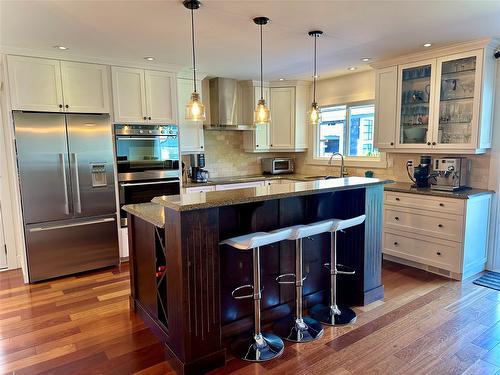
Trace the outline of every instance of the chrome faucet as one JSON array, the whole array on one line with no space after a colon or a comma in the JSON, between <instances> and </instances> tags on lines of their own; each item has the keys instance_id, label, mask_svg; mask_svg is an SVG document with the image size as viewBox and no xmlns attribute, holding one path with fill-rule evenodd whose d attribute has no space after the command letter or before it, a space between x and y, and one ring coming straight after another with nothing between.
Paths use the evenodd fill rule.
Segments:
<instances>
[{"instance_id":1,"label":"chrome faucet","mask_svg":"<svg viewBox=\"0 0 500 375\"><path fill-rule=\"evenodd\" d=\"M329 160L328 165L331 167L333 167L332 162L333 158L338 155L339 156L341 157L341 165L340 174L339 178L342 178L346 176L348 174L344 172L345 164L344 160L344 156L342 153L338 152L333 152Z\"/></svg>"}]
</instances>

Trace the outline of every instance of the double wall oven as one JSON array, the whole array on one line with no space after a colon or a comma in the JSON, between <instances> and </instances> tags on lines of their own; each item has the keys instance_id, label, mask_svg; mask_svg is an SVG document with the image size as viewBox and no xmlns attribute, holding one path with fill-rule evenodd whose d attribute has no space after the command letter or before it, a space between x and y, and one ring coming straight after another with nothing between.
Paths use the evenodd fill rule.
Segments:
<instances>
[{"instance_id":1,"label":"double wall oven","mask_svg":"<svg viewBox=\"0 0 500 375\"><path fill-rule=\"evenodd\" d=\"M119 189L119 197L120 207L127 204L150 202L155 196L179 194L180 188L179 149L178 127L174 125L134 125L116 124L114 129L115 147ZM121 227L127 226L126 213L120 209Z\"/></svg>"}]
</instances>

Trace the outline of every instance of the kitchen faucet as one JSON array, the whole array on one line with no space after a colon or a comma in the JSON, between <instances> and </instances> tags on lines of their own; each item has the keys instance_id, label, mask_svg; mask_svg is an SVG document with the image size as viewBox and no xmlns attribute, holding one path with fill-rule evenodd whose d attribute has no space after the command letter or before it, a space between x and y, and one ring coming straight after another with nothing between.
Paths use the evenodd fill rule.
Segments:
<instances>
[{"instance_id":1,"label":"kitchen faucet","mask_svg":"<svg viewBox=\"0 0 500 375\"><path fill-rule=\"evenodd\" d=\"M341 166L339 179L340 178L346 177L347 173L344 173L344 156L342 153L338 152L333 152L329 160L328 165L331 167L333 167L332 162L333 158L338 155L339 156L341 157ZM332 178L334 177L329 177Z\"/></svg>"}]
</instances>

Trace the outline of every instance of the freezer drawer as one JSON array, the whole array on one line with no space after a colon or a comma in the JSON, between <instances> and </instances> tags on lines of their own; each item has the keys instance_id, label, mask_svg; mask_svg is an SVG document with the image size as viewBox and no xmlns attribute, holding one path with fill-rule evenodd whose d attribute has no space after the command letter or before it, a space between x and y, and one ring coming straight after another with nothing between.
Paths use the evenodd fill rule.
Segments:
<instances>
[{"instance_id":1,"label":"freezer drawer","mask_svg":"<svg viewBox=\"0 0 500 375\"><path fill-rule=\"evenodd\" d=\"M117 225L115 217L102 217L98 218L90 218L83 220L69 220L58 222L30 225L25 227L30 282L34 282L61 276L118 264L119 260Z\"/></svg>"}]
</instances>

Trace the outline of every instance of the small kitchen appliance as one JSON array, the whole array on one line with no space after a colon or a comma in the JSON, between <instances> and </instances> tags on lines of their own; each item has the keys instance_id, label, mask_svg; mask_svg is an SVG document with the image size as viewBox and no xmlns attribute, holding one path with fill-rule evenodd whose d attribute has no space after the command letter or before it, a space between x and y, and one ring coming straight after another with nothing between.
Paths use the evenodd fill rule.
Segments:
<instances>
[{"instance_id":1,"label":"small kitchen appliance","mask_svg":"<svg viewBox=\"0 0 500 375\"><path fill-rule=\"evenodd\" d=\"M436 182L432 184L431 189L449 191L454 191L462 189L466 187L469 181L471 166L471 161L463 157L444 157L446 158L435 159L433 163L433 170L432 175Z\"/></svg>"},{"instance_id":2,"label":"small kitchen appliance","mask_svg":"<svg viewBox=\"0 0 500 375\"><path fill-rule=\"evenodd\" d=\"M204 183L208 181L208 171L204 170L205 164L205 155L201 153L201 154L190 154L191 176L191 181L197 183Z\"/></svg>"},{"instance_id":3,"label":"small kitchen appliance","mask_svg":"<svg viewBox=\"0 0 500 375\"><path fill-rule=\"evenodd\" d=\"M271 175L280 174L293 173L294 169L294 158L284 157L286 158L263 158L261 161L262 170L264 174L273 174Z\"/></svg>"},{"instance_id":4,"label":"small kitchen appliance","mask_svg":"<svg viewBox=\"0 0 500 375\"><path fill-rule=\"evenodd\" d=\"M422 155L420 158L420 164L414 167L413 178L409 170L410 165L411 164L407 163L407 171L410 178L415 184L414 187L421 188L429 188L430 186L429 178L431 177L431 156L427 155Z\"/></svg>"}]
</instances>

